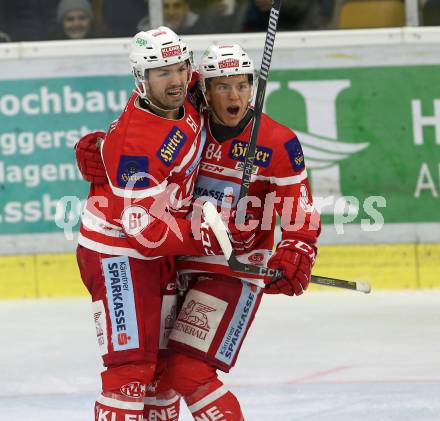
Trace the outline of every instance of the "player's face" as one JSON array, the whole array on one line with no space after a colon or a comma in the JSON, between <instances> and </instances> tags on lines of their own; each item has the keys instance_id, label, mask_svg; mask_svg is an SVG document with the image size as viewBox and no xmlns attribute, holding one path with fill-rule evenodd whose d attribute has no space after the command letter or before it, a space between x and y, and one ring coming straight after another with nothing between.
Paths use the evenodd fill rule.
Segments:
<instances>
[{"instance_id":1,"label":"player's face","mask_svg":"<svg viewBox=\"0 0 440 421\"><path fill-rule=\"evenodd\" d=\"M214 113L214 118L219 119L222 124L231 127L238 125L244 116L248 108L252 92L252 86L248 80L248 75L236 75L238 76L220 77L212 78L207 86L206 95L207 100Z\"/></svg>"},{"instance_id":2,"label":"player's face","mask_svg":"<svg viewBox=\"0 0 440 421\"><path fill-rule=\"evenodd\" d=\"M149 99L156 105L164 109L169 110L176 109L183 105L185 99L189 73L189 69L188 64L185 62L149 70L148 75Z\"/></svg>"},{"instance_id":3,"label":"player's face","mask_svg":"<svg viewBox=\"0 0 440 421\"><path fill-rule=\"evenodd\" d=\"M81 39L86 38L91 28L92 23L91 19L84 11L80 10L73 10L66 14L63 20L63 28L65 33L68 38L73 39Z\"/></svg>"}]
</instances>

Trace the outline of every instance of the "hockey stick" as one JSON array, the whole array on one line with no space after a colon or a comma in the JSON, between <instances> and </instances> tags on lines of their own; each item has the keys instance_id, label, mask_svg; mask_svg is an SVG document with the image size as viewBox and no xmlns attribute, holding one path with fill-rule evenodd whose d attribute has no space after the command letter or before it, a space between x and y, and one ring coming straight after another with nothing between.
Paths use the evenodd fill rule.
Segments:
<instances>
[{"instance_id":1,"label":"hockey stick","mask_svg":"<svg viewBox=\"0 0 440 421\"><path fill-rule=\"evenodd\" d=\"M275 280L282 277L282 271L260 266L250 265L239 261L234 254L231 242L228 235L226 226L217 210L216 206L209 202L205 202L203 206L203 211L204 219L213 231L221 248L230 268L237 272L239 272L273 278ZM319 276L312 275L310 282L315 284L320 285L353 290L368 293L372 290L369 283L363 282L349 281ZM257 280L248 279L247 282L251 283L264 288L265 284Z\"/></svg>"},{"instance_id":2,"label":"hockey stick","mask_svg":"<svg viewBox=\"0 0 440 421\"><path fill-rule=\"evenodd\" d=\"M278 21L282 0L275 0L272 6L269 19L259 77L254 108L254 116L253 125L251 130L251 134L246 153L243 169L243 173L240 191L238 200L237 215L237 223L244 223L245 219L245 207L243 198L247 196L250 184L257 144L257 140L262 111L264 102L267 80L272 58L272 54L274 47Z\"/></svg>"}]
</instances>

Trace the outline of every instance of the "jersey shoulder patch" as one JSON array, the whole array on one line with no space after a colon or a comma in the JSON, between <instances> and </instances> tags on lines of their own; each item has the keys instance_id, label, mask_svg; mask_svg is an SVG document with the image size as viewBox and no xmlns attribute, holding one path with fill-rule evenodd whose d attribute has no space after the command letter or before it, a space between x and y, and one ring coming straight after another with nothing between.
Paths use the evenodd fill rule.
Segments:
<instances>
[{"instance_id":1,"label":"jersey shoulder patch","mask_svg":"<svg viewBox=\"0 0 440 421\"><path fill-rule=\"evenodd\" d=\"M286 150L291 164L293 168L297 173L303 170L305 166L304 156L301 145L297 137L294 138L284 143L284 146Z\"/></svg>"},{"instance_id":2,"label":"jersey shoulder patch","mask_svg":"<svg viewBox=\"0 0 440 421\"><path fill-rule=\"evenodd\" d=\"M300 143L296 135L292 129L274 120L265 114L263 112L262 117L260 133L262 134L262 144L271 144L276 152L276 159L275 157L276 165L280 163L279 159L283 160L287 151L288 160L295 172L301 172L305 166L303 151Z\"/></svg>"},{"instance_id":3,"label":"jersey shoulder patch","mask_svg":"<svg viewBox=\"0 0 440 421\"><path fill-rule=\"evenodd\" d=\"M137 156L121 155L119 161L117 171L117 183L118 187L144 188L149 186L149 164L147 156Z\"/></svg>"}]
</instances>

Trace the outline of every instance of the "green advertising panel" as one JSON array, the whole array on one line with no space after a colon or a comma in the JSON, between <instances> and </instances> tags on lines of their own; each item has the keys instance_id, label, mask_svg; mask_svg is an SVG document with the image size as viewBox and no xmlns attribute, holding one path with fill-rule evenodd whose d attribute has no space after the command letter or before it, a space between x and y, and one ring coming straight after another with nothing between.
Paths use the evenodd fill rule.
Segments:
<instances>
[{"instance_id":1,"label":"green advertising panel","mask_svg":"<svg viewBox=\"0 0 440 421\"><path fill-rule=\"evenodd\" d=\"M75 196L83 199L87 196L88 186L81 178L75 163L73 146L82 135L95 130L106 130L110 122L116 118L124 108L132 89L132 77L98 77L54 78L43 80L0 81L0 116L1 120L0 135L0 234L45 233L55 232L60 230L54 222L55 217L67 217L57 207L57 203L64 195ZM78 206L69 213L72 219L80 211Z\"/></svg>"},{"instance_id":2,"label":"green advertising panel","mask_svg":"<svg viewBox=\"0 0 440 421\"><path fill-rule=\"evenodd\" d=\"M353 222L358 223L364 218L374 219L374 208L381 212L385 223L440 222L440 100L435 88L440 85L440 66L391 66L389 67L280 71L271 72L272 89L267 100L267 113L295 130L302 142L313 190L315 196L327 198L328 205L322 208L323 222L328 223L333 222L333 214L339 212L350 213L350 206L353 211ZM357 200L346 198L347 205L344 211L342 196L353 196ZM339 197L339 204L334 206Z\"/></svg>"},{"instance_id":3,"label":"green advertising panel","mask_svg":"<svg viewBox=\"0 0 440 421\"><path fill-rule=\"evenodd\" d=\"M302 142L314 194L321 205L324 223L331 223L336 215L351 215L350 222L359 224L362 219L376 220L379 211L386 223L440 222L440 101L435 88L440 85L440 66L388 66L386 67L306 70L275 70L271 72L266 101L266 110L269 115L295 130ZM0 81L0 234L52 233L61 231L54 222L57 201L67 195L85 199L88 186L80 177L74 161L73 145L81 135L93 130L104 129L120 114L133 88L132 78L128 76L52 78L42 80ZM72 219L79 209L72 209L69 214Z\"/></svg>"}]
</instances>

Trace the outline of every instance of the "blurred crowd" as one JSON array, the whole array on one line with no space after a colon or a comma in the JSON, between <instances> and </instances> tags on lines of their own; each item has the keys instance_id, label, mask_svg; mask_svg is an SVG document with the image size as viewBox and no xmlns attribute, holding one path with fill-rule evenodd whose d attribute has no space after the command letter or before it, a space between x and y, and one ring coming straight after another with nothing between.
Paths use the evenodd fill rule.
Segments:
<instances>
[{"instance_id":1,"label":"blurred crowd","mask_svg":"<svg viewBox=\"0 0 440 421\"><path fill-rule=\"evenodd\" d=\"M96 38L101 37L132 37L137 31L151 29L148 0L0 0L0 42ZM404 0L284 0L279 22L279 30L286 31L348 28L361 28L405 26L405 7ZM272 0L162 0L164 24L180 34L193 34L258 32L266 30ZM440 23L440 0L419 0L421 24L436 25Z\"/></svg>"}]
</instances>

